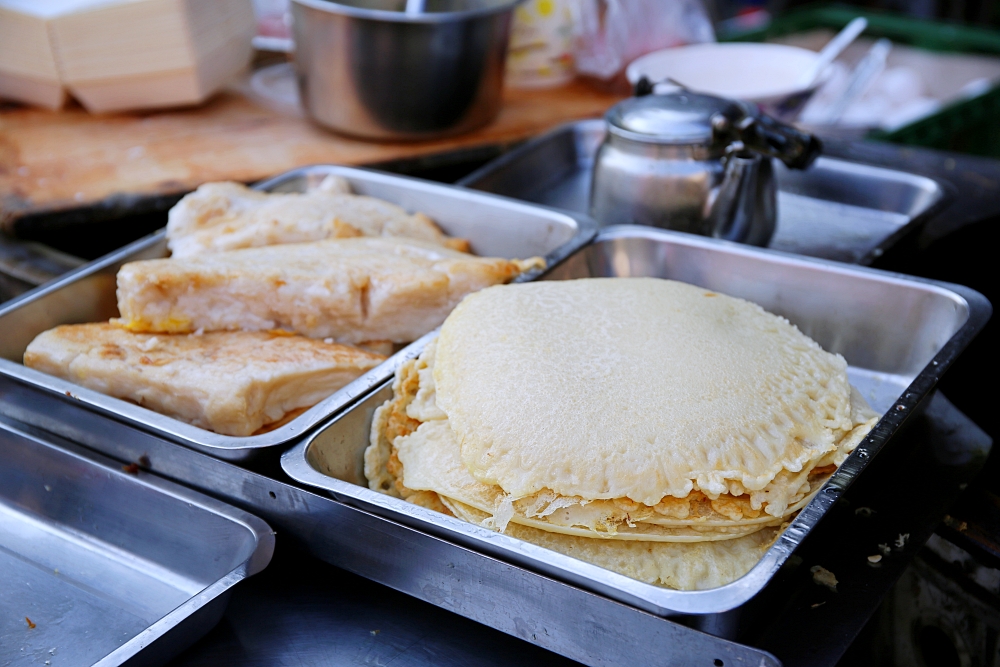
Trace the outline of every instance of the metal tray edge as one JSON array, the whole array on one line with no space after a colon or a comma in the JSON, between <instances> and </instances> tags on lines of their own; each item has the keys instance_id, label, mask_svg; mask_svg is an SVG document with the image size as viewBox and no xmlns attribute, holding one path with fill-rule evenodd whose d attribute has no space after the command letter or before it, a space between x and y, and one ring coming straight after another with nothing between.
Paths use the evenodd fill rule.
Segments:
<instances>
[{"instance_id":1,"label":"metal tray edge","mask_svg":"<svg viewBox=\"0 0 1000 667\"><path fill-rule=\"evenodd\" d=\"M539 146L543 146L555 137L567 132L575 132L579 127L587 130L599 128L606 129L606 121L602 119L586 119L562 124L520 145L473 171L457 181L454 185L483 192L487 192L476 187L476 183L498 172L511 163L521 159Z\"/></svg>"},{"instance_id":2,"label":"metal tray edge","mask_svg":"<svg viewBox=\"0 0 1000 667\"><path fill-rule=\"evenodd\" d=\"M113 425L94 413L85 413L86 424L61 421L51 425L60 434L126 464L146 455L155 475L181 482L260 516L294 542L322 560L412 596L589 665L654 664L676 650L683 664L695 664L692 655L718 657L726 663L778 667L780 663L768 652L732 642L730 619L698 618L687 624L663 623L660 617L548 576L479 553L335 499L331 494L285 479L275 479L138 430L128 424ZM479 604L476 596L444 594L440 591L466 591L470 581L493 592L508 591L513 608ZM409 554L415 569L383 566L398 551ZM546 616L554 607L560 610L558 617ZM378 545L376 554L368 553L372 544ZM97 429L86 426L98 422Z\"/></svg>"}]
</instances>

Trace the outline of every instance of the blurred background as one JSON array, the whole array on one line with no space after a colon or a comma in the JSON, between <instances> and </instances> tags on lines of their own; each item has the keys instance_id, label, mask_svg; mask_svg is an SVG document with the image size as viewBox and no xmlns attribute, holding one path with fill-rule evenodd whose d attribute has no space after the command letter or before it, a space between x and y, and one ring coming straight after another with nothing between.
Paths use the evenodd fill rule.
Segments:
<instances>
[{"instance_id":1,"label":"blurred background","mask_svg":"<svg viewBox=\"0 0 1000 667\"><path fill-rule=\"evenodd\" d=\"M969 24L996 27L1000 26L1000 14L997 2L990 0L872 0L866 1L846 2L842 4L863 8L890 11L917 18L956 21ZM729 2L725 0L711 0L710 10L717 20L728 20L765 10L770 16L777 16L788 10L812 4L807 0L773 0L769 2Z\"/></svg>"}]
</instances>

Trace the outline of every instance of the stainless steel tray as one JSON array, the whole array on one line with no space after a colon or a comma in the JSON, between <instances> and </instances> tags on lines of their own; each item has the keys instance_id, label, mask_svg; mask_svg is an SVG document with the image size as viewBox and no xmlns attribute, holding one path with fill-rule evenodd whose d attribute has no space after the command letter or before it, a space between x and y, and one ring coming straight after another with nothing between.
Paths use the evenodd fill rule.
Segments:
<instances>
[{"instance_id":1,"label":"stainless steel tray","mask_svg":"<svg viewBox=\"0 0 1000 667\"><path fill-rule=\"evenodd\" d=\"M944 199L945 191L935 180L904 172L831 158L821 158L807 171L790 170L775 160L778 189L778 220L776 233L769 247L787 252L867 265ZM587 212L594 155L605 134L604 120L588 120L565 125L502 156L459 181L458 185L581 213ZM629 224L633 221L621 220L619 224Z\"/></svg>"},{"instance_id":2,"label":"stainless steel tray","mask_svg":"<svg viewBox=\"0 0 1000 667\"><path fill-rule=\"evenodd\" d=\"M0 419L0 614L0 663L7 665L81 665L162 664L206 633L221 619L233 585L265 568L272 555L274 538L268 526L258 518L145 472L127 473L120 464L53 437Z\"/></svg>"},{"instance_id":3,"label":"stainless steel tray","mask_svg":"<svg viewBox=\"0 0 1000 667\"><path fill-rule=\"evenodd\" d=\"M363 452L368 443L372 411L392 394L389 381L282 456L282 467L292 479L326 490L340 501L443 538L481 554L511 562L658 615L719 614L742 605L760 591L852 481L929 394L938 378L990 316L990 305L980 294L962 287L929 282L863 268L816 260L644 227L610 227L599 234L594 244L573 256L548 278L563 279L593 276L651 276L676 279L754 301L770 311L784 316L830 351L841 353L848 361L851 380L877 410L886 413L870 434L834 475L821 493L803 510L749 574L731 584L710 590L681 592L653 586L367 489L363 473ZM395 366L416 353L429 335L392 361ZM408 568L404 553L392 565Z\"/></svg>"},{"instance_id":4,"label":"stainless steel tray","mask_svg":"<svg viewBox=\"0 0 1000 667\"><path fill-rule=\"evenodd\" d=\"M48 429L124 462L139 460L158 475L195 487L265 518L285 539L299 543L322 560L593 667L620 665L660 665L668 654L672 667L701 667L718 659L728 666L779 667L779 663L767 652L718 638L732 635L735 625L729 615L697 617L686 627L516 565L496 559L338 501L323 492L316 493L275 476L269 477L129 426L117 425L95 412L79 410L60 402L33 415ZM28 386L16 395L16 410L26 415L35 411L39 403L32 398L41 390Z\"/></svg>"},{"instance_id":5,"label":"stainless steel tray","mask_svg":"<svg viewBox=\"0 0 1000 667\"><path fill-rule=\"evenodd\" d=\"M368 372L285 425L264 434L242 437L217 434L23 366L21 362L25 348L37 334L61 324L100 321L117 316L115 276L120 266L128 261L164 257L167 253L164 232L159 232L87 265L0 307L0 397L22 384L46 389L51 400L72 402L228 460L246 461L262 449L288 443L329 418L393 374L391 366L384 364ZM482 255L524 258L543 255L552 268L592 239L595 232L593 222L583 216L556 211L496 196L410 178L359 169L333 166L314 166L295 170L254 186L261 190L276 192L301 192L333 173L347 178L356 193L374 196L432 216L448 234L470 239L474 251ZM538 272L522 275L519 280L534 279Z\"/></svg>"}]
</instances>

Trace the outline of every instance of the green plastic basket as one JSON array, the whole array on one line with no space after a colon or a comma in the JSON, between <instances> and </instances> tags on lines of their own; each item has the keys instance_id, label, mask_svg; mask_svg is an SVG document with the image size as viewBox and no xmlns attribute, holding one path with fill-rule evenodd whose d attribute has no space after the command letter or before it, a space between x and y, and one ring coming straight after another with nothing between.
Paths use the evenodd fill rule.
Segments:
<instances>
[{"instance_id":1,"label":"green plastic basket","mask_svg":"<svg viewBox=\"0 0 1000 667\"><path fill-rule=\"evenodd\" d=\"M862 16L868 20L867 36L888 38L894 42L934 51L972 53L1000 56L1000 31L949 23L928 21L887 13L839 5L820 4L799 8L776 18L767 27L743 32L730 32L719 35L720 41L758 41L821 28L839 30L855 17ZM1000 85L996 85L979 95L958 101L941 109L936 113L890 132L875 130L869 133L868 138L907 145L913 145L1000 158Z\"/></svg>"}]
</instances>

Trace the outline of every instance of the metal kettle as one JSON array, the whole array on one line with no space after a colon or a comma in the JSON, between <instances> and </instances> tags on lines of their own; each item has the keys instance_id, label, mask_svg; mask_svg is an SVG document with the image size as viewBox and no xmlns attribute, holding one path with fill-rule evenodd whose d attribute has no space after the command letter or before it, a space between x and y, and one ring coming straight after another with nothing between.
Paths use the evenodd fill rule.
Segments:
<instances>
[{"instance_id":1,"label":"metal kettle","mask_svg":"<svg viewBox=\"0 0 1000 667\"><path fill-rule=\"evenodd\" d=\"M764 246L773 235L777 216L776 188L771 158L775 156L791 168L806 169L821 152L820 140L755 111L750 104L684 91L662 95L646 95L630 98L610 109L606 115L608 133L596 155L590 197L590 214L600 225L641 224Z\"/></svg>"}]
</instances>

